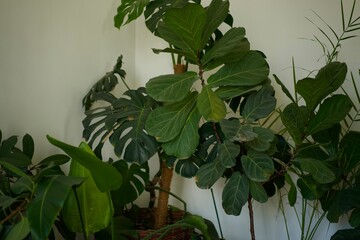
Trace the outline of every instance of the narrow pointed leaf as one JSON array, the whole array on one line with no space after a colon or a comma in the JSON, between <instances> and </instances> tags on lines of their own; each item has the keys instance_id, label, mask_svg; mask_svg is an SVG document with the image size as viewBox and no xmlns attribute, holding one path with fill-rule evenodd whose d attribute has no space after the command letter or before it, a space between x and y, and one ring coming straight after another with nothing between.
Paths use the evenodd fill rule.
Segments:
<instances>
[{"instance_id":1,"label":"narrow pointed leaf","mask_svg":"<svg viewBox=\"0 0 360 240\"><path fill-rule=\"evenodd\" d=\"M208 121L217 122L221 121L225 117L226 113L226 107L224 103L213 91L208 85L204 85L197 101L197 106L202 116Z\"/></svg>"},{"instance_id":2,"label":"narrow pointed leaf","mask_svg":"<svg viewBox=\"0 0 360 240\"><path fill-rule=\"evenodd\" d=\"M46 239L50 232L53 226L54 222L62 207L68 194L74 185L78 185L84 180L80 178L71 177L67 176L53 175L52 177L42 181L38 184L35 193L35 198L29 203L28 208L28 218L30 222L30 226L32 235L35 239Z\"/></svg>"},{"instance_id":3,"label":"narrow pointed leaf","mask_svg":"<svg viewBox=\"0 0 360 240\"><path fill-rule=\"evenodd\" d=\"M114 167L109 164L103 162L95 156L88 152L77 147L72 146L57 140L49 136L47 136L50 143L60 148L71 157L73 161L77 161L78 162L90 171L93 178L97 186L100 191L105 192L117 189L121 186L122 178L119 172ZM111 181L108 180L111 179Z\"/></svg>"},{"instance_id":4,"label":"narrow pointed leaf","mask_svg":"<svg viewBox=\"0 0 360 240\"><path fill-rule=\"evenodd\" d=\"M290 206L294 206L296 202L297 198L297 190L296 186L293 181L289 174L286 173L285 176L285 181L289 184L290 188L289 192L288 193L288 199Z\"/></svg>"},{"instance_id":5,"label":"narrow pointed leaf","mask_svg":"<svg viewBox=\"0 0 360 240\"><path fill-rule=\"evenodd\" d=\"M186 73L178 74L163 75L150 79L146 84L146 88L149 95L153 98L158 101L165 102L174 102L183 100L187 95L183 93L189 93L190 89L194 83L198 78L197 73L193 72L184 72Z\"/></svg>"},{"instance_id":6,"label":"narrow pointed leaf","mask_svg":"<svg viewBox=\"0 0 360 240\"><path fill-rule=\"evenodd\" d=\"M246 203L248 199L249 195L249 181L246 176L242 175L238 172L235 172L230 178L228 182L224 188L222 196L222 205L226 213L230 215L234 215L236 216L240 215L242 208Z\"/></svg>"}]
</instances>

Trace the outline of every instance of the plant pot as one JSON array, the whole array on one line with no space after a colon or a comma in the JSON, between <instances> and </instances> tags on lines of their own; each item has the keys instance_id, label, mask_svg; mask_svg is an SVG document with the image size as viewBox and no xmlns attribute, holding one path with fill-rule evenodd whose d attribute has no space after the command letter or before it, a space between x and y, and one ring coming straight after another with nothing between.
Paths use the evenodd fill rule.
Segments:
<instances>
[{"instance_id":1,"label":"plant pot","mask_svg":"<svg viewBox=\"0 0 360 240\"><path fill-rule=\"evenodd\" d=\"M138 213L135 220L135 225L137 230L138 236L137 238L131 238L131 240L142 240L150 235L153 235L148 240L155 240L160 239L161 235L163 240L187 240L191 239L191 237L193 230L192 228L186 228L176 227L165 230L156 230L151 228L154 223L154 215L155 209L141 208ZM183 218L185 214L185 211L177 209L169 208L168 211L167 224L170 225L175 223ZM162 236L162 235L166 230L166 234Z\"/></svg>"}]
</instances>

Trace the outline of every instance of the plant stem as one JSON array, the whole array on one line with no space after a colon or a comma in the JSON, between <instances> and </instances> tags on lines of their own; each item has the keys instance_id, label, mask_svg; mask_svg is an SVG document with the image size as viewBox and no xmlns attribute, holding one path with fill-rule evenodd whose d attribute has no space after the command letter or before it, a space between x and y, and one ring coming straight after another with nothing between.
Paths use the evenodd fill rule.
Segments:
<instances>
[{"instance_id":1,"label":"plant stem","mask_svg":"<svg viewBox=\"0 0 360 240\"><path fill-rule=\"evenodd\" d=\"M255 235L254 220L254 216L252 203L252 199L251 195L248 199L248 205L250 221L250 228L251 240L255 240Z\"/></svg>"},{"instance_id":2,"label":"plant stem","mask_svg":"<svg viewBox=\"0 0 360 240\"><path fill-rule=\"evenodd\" d=\"M211 187L210 191L211 189L211 193L214 207L216 215L219 228L221 237L223 240L224 238L222 230L221 223L220 221L218 212L216 204L214 195L213 190Z\"/></svg>"},{"instance_id":3,"label":"plant stem","mask_svg":"<svg viewBox=\"0 0 360 240\"><path fill-rule=\"evenodd\" d=\"M19 213L24 210L24 208L27 203L28 202L24 200L20 205L5 218L0 221L0 225L2 225L13 217L18 213Z\"/></svg>"}]
</instances>

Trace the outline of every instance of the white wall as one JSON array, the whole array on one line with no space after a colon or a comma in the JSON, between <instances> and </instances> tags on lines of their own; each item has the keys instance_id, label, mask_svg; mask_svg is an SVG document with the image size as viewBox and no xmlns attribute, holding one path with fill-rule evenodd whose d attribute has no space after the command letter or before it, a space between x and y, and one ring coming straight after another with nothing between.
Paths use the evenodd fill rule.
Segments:
<instances>
[{"instance_id":1,"label":"white wall","mask_svg":"<svg viewBox=\"0 0 360 240\"><path fill-rule=\"evenodd\" d=\"M120 32L113 27L112 19L119 1L115 0L88 1L84 0L71 1L41 0L24 1L18 0L0 0L0 107L1 113L0 128L5 136L16 134L21 136L27 132L34 136L37 149L37 156L41 157L55 151L46 141L45 135L49 134L75 145L81 141L83 112L81 105L81 99L91 85L113 66L119 54L123 54L129 81L138 86L142 86L150 77L172 72L170 57L166 55L154 55L150 48L161 48L167 46L147 31L142 20L123 28ZM323 61L317 62L322 53L316 44L300 38L310 38L319 32L304 17L308 17L321 23L310 10L316 11L333 26L340 26L340 9L338 0L305 0L301 1L289 0L254 0L250 1L238 0L231 0L231 12L235 20L234 25L245 27L253 49L261 50L267 55L272 73L275 73L291 87L291 58L294 57L297 66L312 70L320 67ZM258 240L270 240L287 239L282 217L278 209L278 200L274 197L266 205L255 204L255 226ZM173 183L174 192L184 197L190 211L208 218L216 224L210 191L199 190L192 179L183 179L176 176ZM221 191L224 181L219 181L214 188L225 238L229 240L249 239L249 228L247 208L245 206L240 217L227 216L221 209ZM345 43L342 58L347 61L355 73L360 66L358 59L360 38ZM294 214L290 211L289 220L291 227L292 240L298 240L299 233ZM328 239L335 230L324 224L317 239ZM307 73L298 69L299 77ZM282 97L279 104L287 101ZM360 13L359 5L356 12Z\"/></svg>"}]
</instances>

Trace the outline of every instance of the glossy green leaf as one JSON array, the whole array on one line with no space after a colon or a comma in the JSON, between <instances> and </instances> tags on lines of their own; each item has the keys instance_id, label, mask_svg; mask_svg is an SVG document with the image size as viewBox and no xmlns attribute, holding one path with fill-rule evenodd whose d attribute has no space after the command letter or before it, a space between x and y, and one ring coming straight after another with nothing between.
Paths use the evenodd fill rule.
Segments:
<instances>
[{"instance_id":1,"label":"glossy green leaf","mask_svg":"<svg viewBox=\"0 0 360 240\"><path fill-rule=\"evenodd\" d=\"M5 240L20 240L25 239L26 236L30 233L30 229L29 222L28 218L24 217L22 217L22 218L19 222L14 225L6 236Z\"/></svg>"},{"instance_id":2,"label":"glossy green leaf","mask_svg":"<svg viewBox=\"0 0 360 240\"><path fill-rule=\"evenodd\" d=\"M186 97L183 101L157 108L151 112L146 122L145 128L150 135L155 136L156 140L160 142L168 142L172 140L178 136L181 132L188 118L188 117L196 103L197 93L193 92Z\"/></svg>"},{"instance_id":3,"label":"glossy green leaf","mask_svg":"<svg viewBox=\"0 0 360 240\"><path fill-rule=\"evenodd\" d=\"M68 194L71 190L73 186L78 185L82 183L83 179L67 176L55 175L42 181L38 183L37 187L35 191L35 198L29 203L28 208L28 220L29 218L31 232L34 239L46 239L50 232L53 226L55 220L57 216L62 208L66 198Z\"/></svg>"},{"instance_id":4,"label":"glossy green leaf","mask_svg":"<svg viewBox=\"0 0 360 240\"><path fill-rule=\"evenodd\" d=\"M215 44L204 56L202 60L202 63L208 71L207 64L208 62L213 61L210 65L210 69L220 65L225 63L229 63L238 61L247 54L250 49L250 44L245 37L245 28L232 28L224 34L224 36L217 42Z\"/></svg>"},{"instance_id":5,"label":"glossy green leaf","mask_svg":"<svg viewBox=\"0 0 360 240\"><path fill-rule=\"evenodd\" d=\"M235 87L223 86L218 88L217 88L215 92L221 99L231 99L237 97L242 96L253 91L257 91L261 89L261 86L241 86Z\"/></svg>"},{"instance_id":6,"label":"glossy green leaf","mask_svg":"<svg viewBox=\"0 0 360 240\"><path fill-rule=\"evenodd\" d=\"M165 40L176 47L188 53L186 56L190 58L192 61L197 62L198 54L202 48L203 40L202 35L207 18L206 17L206 11L201 5L197 4L193 4L189 3L180 9L176 8L169 9L165 14L162 22L159 22L158 27L158 32L161 38Z\"/></svg>"},{"instance_id":7,"label":"glossy green leaf","mask_svg":"<svg viewBox=\"0 0 360 240\"><path fill-rule=\"evenodd\" d=\"M221 129L225 136L225 137L231 141L245 142L254 140L258 135L254 132L252 127L251 125L247 125L241 124L239 120L238 119L234 119L228 120L229 119L225 119L220 122Z\"/></svg>"},{"instance_id":8,"label":"glossy green leaf","mask_svg":"<svg viewBox=\"0 0 360 240\"><path fill-rule=\"evenodd\" d=\"M64 204L62 211L64 220L68 228L73 232L81 232L85 231L86 236L106 228L109 224L113 214L113 208L109 192L101 192L96 185L90 171L76 161L72 161L70 167L69 176L78 177L85 179L82 184L71 191ZM95 156L89 146L81 143L80 148L85 151Z\"/></svg>"},{"instance_id":9,"label":"glossy green leaf","mask_svg":"<svg viewBox=\"0 0 360 240\"><path fill-rule=\"evenodd\" d=\"M293 181L291 177L287 172L285 175L285 181L289 184L290 188L290 190L288 192L288 199L290 206L294 206L296 202L297 198L297 190L296 186Z\"/></svg>"},{"instance_id":10,"label":"glossy green leaf","mask_svg":"<svg viewBox=\"0 0 360 240\"><path fill-rule=\"evenodd\" d=\"M45 167L51 164L53 165L51 166L59 166L64 164L70 161L70 157L64 154L54 154L56 155L52 155L48 157L47 157L40 162L39 165L42 165L40 166Z\"/></svg>"},{"instance_id":11,"label":"glossy green leaf","mask_svg":"<svg viewBox=\"0 0 360 240\"><path fill-rule=\"evenodd\" d=\"M336 179L334 172L329 169L323 162L314 158L296 158L295 161L299 162L302 170L309 173L313 177L315 181L321 184L323 184L330 183Z\"/></svg>"},{"instance_id":12,"label":"glossy green leaf","mask_svg":"<svg viewBox=\"0 0 360 240\"><path fill-rule=\"evenodd\" d=\"M201 48L204 48L207 43L208 43L209 39L211 36L215 31L225 20L228 15L229 9L229 1L227 0L214 0L210 2L210 4L206 9L206 16L207 16L205 24L203 31L202 41Z\"/></svg>"},{"instance_id":13,"label":"glossy green leaf","mask_svg":"<svg viewBox=\"0 0 360 240\"><path fill-rule=\"evenodd\" d=\"M298 93L304 98L307 107L309 111L313 111L320 102L327 96L332 93L340 87L344 81L347 73L347 67L345 63L331 62L321 69L318 73L315 78L306 78L301 80L297 82L296 87Z\"/></svg>"},{"instance_id":14,"label":"glossy green leaf","mask_svg":"<svg viewBox=\"0 0 360 240\"><path fill-rule=\"evenodd\" d=\"M201 118L201 116L196 106L190 113L187 118L184 126L181 130L180 134L174 139L168 142L162 144L162 147L166 153L166 154L170 155L175 156L180 159L185 159L191 156L195 151L198 145L200 137L198 131L199 122Z\"/></svg>"},{"instance_id":15,"label":"glossy green leaf","mask_svg":"<svg viewBox=\"0 0 360 240\"><path fill-rule=\"evenodd\" d=\"M273 88L269 85L265 85L260 89L261 90L250 95L246 101L245 105L241 112L241 114L245 119L248 122L252 122L268 116L275 108L276 104L276 100L274 96L274 92Z\"/></svg>"},{"instance_id":16,"label":"glossy green leaf","mask_svg":"<svg viewBox=\"0 0 360 240\"><path fill-rule=\"evenodd\" d=\"M328 98L321 104L319 109L315 116L310 120L309 125L306 129L307 136L322 130L329 128L338 123L346 117L347 113L352 109L352 103L348 96L342 95L334 95Z\"/></svg>"},{"instance_id":17,"label":"glossy green leaf","mask_svg":"<svg viewBox=\"0 0 360 240\"><path fill-rule=\"evenodd\" d=\"M198 170L204 163L205 162L198 157L193 155L190 158L181 160L176 162L175 168L175 172L182 176L183 177L187 178L191 178L195 176Z\"/></svg>"},{"instance_id":18,"label":"glossy green leaf","mask_svg":"<svg viewBox=\"0 0 360 240\"><path fill-rule=\"evenodd\" d=\"M303 176L297 180L297 184L300 190L302 197L308 200L314 200L318 198L317 186L318 184L309 176Z\"/></svg>"},{"instance_id":19,"label":"glossy green leaf","mask_svg":"<svg viewBox=\"0 0 360 240\"><path fill-rule=\"evenodd\" d=\"M208 83L211 87L228 86L255 86L266 80L269 73L269 68L267 63L263 56L259 53L255 51L249 51L240 61L233 63L227 64L218 71L209 77Z\"/></svg>"},{"instance_id":20,"label":"glossy green leaf","mask_svg":"<svg viewBox=\"0 0 360 240\"><path fill-rule=\"evenodd\" d=\"M234 215L236 216L240 215L242 208L246 203L248 199L249 195L249 181L246 176L242 175L238 172L235 172L230 178L225 187L224 188L222 195L222 205L226 213L230 215Z\"/></svg>"},{"instance_id":21,"label":"glossy green leaf","mask_svg":"<svg viewBox=\"0 0 360 240\"><path fill-rule=\"evenodd\" d=\"M268 150L272 147L272 143L273 143L275 139L275 135L272 131L271 129L259 127L255 126L254 128L253 126L253 132L257 135L255 136L257 137L250 141L247 141L246 144L247 148L250 149L260 152L264 152Z\"/></svg>"},{"instance_id":22,"label":"glossy green leaf","mask_svg":"<svg viewBox=\"0 0 360 240\"><path fill-rule=\"evenodd\" d=\"M340 143L340 148L342 149L343 153L341 158L341 162L343 165L342 170L343 168L344 173L346 174L350 172L360 164L360 132L351 131L345 135L342 139Z\"/></svg>"},{"instance_id":23,"label":"glossy green leaf","mask_svg":"<svg viewBox=\"0 0 360 240\"><path fill-rule=\"evenodd\" d=\"M215 162L208 163L200 167L200 168L196 175L195 180L196 178L196 183L198 187L203 189L207 189L211 188L214 183L221 177L226 169L221 163L220 161L213 161Z\"/></svg>"},{"instance_id":24,"label":"glossy green leaf","mask_svg":"<svg viewBox=\"0 0 360 240\"><path fill-rule=\"evenodd\" d=\"M82 165L90 171L93 178L97 186L100 191L105 192L112 190L118 189L121 185L122 181L122 178L119 172L114 167L107 163L103 162L94 155L80 148L69 145L63 142L57 140L49 136L46 136L50 143L58 147L71 157L73 161L76 161ZM111 181L108 180L111 179Z\"/></svg>"},{"instance_id":25,"label":"glossy green leaf","mask_svg":"<svg viewBox=\"0 0 360 240\"><path fill-rule=\"evenodd\" d=\"M204 85L201 92L199 95L197 102L197 106L201 115L208 121L217 122L221 121L225 117L226 113L226 107L224 103L213 91L208 85Z\"/></svg>"},{"instance_id":26,"label":"glossy green leaf","mask_svg":"<svg viewBox=\"0 0 360 240\"><path fill-rule=\"evenodd\" d=\"M285 107L285 108L281 114L281 118L282 122L291 136L296 145L300 145L302 141L305 129L306 120L300 107L299 107L294 103L292 103Z\"/></svg>"},{"instance_id":27,"label":"glossy green leaf","mask_svg":"<svg viewBox=\"0 0 360 240\"><path fill-rule=\"evenodd\" d=\"M268 196L264 188L261 183L250 181L249 180L250 186L250 193L253 198L257 201L261 203L263 203L267 202L268 198Z\"/></svg>"},{"instance_id":28,"label":"glossy green leaf","mask_svg":"<svg viewBox=\"0 0 360 240\"><path fill-rule=\"evenodd\" d=\"M229 168L230 168L234 166L236 162L236 157L239 155L240 151L240 145L238 145L228 140L226 140L221 144L219 146L219 152L218 157L217 157L224 167Z\"/></svg>"},{"instance_id":29,"label":"glossy green leaf","mask_svg":"<svg viewBox=\"0 0 360 240\"><path fill-rule=\"evenodd\" d=\"M119 160L113 164L121 174L123 178L123 182L120 188L112 192L111 194L115 208L115 209L119 209L123 208L126 204L130 203L136 200L140 194L144 192L146 184L148 184L149 178L149 173L147 168L142 165L134 164L128 165L125 161Z\"/></svg>"},{"instance_id":30,"label":"glossy green leaf","mask_svg":"<svg viewBox=\"0 0 360 240\"><path fill-rule=\"evenodd\" d=\"M127 24L136 19L143 13L144 9L150 1L151 0L121 0L121 3L117 10L117 14L114 18L114 23L115 27L119 28L123 25Z\"/></svg>"},{"instance_id":31,"label":"glossy green leaf","mask_svg":"<svg viewBox=\"0 0 360 240\"><path fill-rule=\"evenodd\" d=\"M34 152L34 141L32 137L28 134L25 134L22 140L22 152L31 159L32 159Z\"/></svg>"},{"instance_id":32,"label":"glossy green leaf","mask_svg":"<svg viewBox=\"0 0 360 240\"><path fill-rule=\"evenodd\" d=\"M263 153L255 152L250 152L246 155L241 156L241 162L246 175L250 180L257 182L263 182L267 181L274 171L274 167L272 159L267 155Z\"/></svg>"},{"instance_id":33,"label":"glossy green leaf","mask_svg":"<svg viewBox=\"0 0 360 240\"><path fill-rule=\"evenodd\" d=\"M176 74L163 75L150 79L146 84L146 88L149 95L153 98L158 101L165 102L175 102L183 100L187 95L187 94L194 83L198 78L197 73L193 72L184 72L186 73Z\"/></svg>"}]
</instances>

